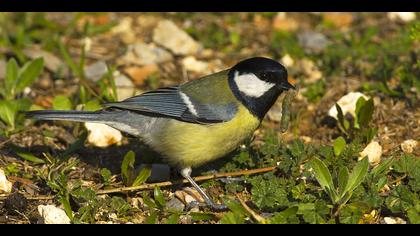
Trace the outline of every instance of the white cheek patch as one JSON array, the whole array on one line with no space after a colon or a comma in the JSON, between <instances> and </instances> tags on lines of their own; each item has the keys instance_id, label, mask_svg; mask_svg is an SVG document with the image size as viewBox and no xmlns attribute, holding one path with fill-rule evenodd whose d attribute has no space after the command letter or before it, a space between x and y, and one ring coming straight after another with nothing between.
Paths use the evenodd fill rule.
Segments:
<instances>
[{"instance_id":1,"label":"white cheek patch","mask_svg":"<svg viewBox=\"0 0 420 236\"><path fill-rule=\"evenodd\" d=\"M236 71L234 75L234 80L237 86L239 91L250 97L260 97L263 95L274 86L275 86L275 84L264 81L260 79L254 74L253 73L238 75L240 74Z\"/></svg>"},{"instance_id":2,"label":"white cheek patch","mask_svg":"<svg viewBox=\"0 0 420 236\"><path fill-rule=\"evenodd\" d=\"M180 91L179 93L183 101L187 106L188 110L195 116L198 116L198 114L194 106L188 96L184 93Z\"/></svg>"}]
</instances>

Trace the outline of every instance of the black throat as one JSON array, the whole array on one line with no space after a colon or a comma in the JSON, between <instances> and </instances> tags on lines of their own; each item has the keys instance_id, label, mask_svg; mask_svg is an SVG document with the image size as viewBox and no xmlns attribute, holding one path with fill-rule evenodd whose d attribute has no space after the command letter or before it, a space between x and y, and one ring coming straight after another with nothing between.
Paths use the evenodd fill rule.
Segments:
<instances>
[{"instance_id":1,"label":"black throat","mask_svg":"<svg viewBox=\"0 0 420 236\"><path fill-rule=\"evenodd\" d=\"M229 85L235 97L254 115L261 121L269 110L273 105L276 101L279 95L283 92L275 86L274 86L263 95L260 97L251 97L247 96L240 91L234 81L234 75L231 73L229 73L228 78Z\"/></svg>"}]
</instances>

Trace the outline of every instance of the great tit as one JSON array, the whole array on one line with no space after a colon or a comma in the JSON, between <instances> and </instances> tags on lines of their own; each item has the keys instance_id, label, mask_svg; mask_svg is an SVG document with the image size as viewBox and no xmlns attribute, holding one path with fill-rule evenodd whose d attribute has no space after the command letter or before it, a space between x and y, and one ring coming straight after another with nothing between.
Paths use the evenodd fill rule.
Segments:
<instances>
[{"instance_id":1,"label":"great tit","mask_svg":"<svg viewBox=\"0 0 420 236\"><path fill-rule=\"evenodd\" d=\"M194 186L211 208L223 210L227 207L223 205L215 204L195 182L190 175L193 168L225 156L236 148L257 129L263 118L282 92L295 87L288 82L288 76L286 68L275 60L261 57L253 57L239 62L229 69L175 86L162 88L129 98L123 101L104 104L104 109L92 112L86 111L63 111L45 110L28 112L27 116L40 120L64 120L80 122L93 122L106 124L119 130L140 138L143 142L162 155L169 164L179 170L180 174Z\"/></svg>"}]
</instances>

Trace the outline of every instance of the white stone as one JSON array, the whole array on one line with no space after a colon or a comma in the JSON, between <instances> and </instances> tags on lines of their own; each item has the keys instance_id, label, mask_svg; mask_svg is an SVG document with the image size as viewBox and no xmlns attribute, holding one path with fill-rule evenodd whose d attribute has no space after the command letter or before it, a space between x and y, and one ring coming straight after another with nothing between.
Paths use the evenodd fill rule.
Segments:
<instances>
[{"instance_id":1,"label":"white stone","mask_svg":"<svg viewBox=\"0 0 420 236\"><path fill-rule=\"evenodd\" d=\"M190 71L200 73L205 73L209 72L209 64L206 62L200 61L196 59L196 58L192 56L188 56L183 59L182 62L183 67L188 71Z\"/></svg>"},{"instance_id":2,"label":"white stone","mask_svg":"<svg viewBox=\"0 0 420 236\"><path fill-rule=\"evenodd\" d=\"M106 63L102 60L100 60L90 65L85 67L84 71L86 78L92 81L96 82L100 80L108 71L108 68Z\"/></svg>"},{"instance_id":3,"label":"white stone","mask_svg":"<svg viewBox=\"0 0 420 236\"><path fill-rule=\"evenodd\" d=\"M39 205L38 207L38 211L42 218L44 224L70 224L71 222L69 218L66 214L65 211L53 205Z\"/></svg>"},{"instance_id":4,"label":"white stone","mask_svg":"<svg viewBox=\"0 0 420 236\"><path fill-rule=\"evenodd\" d=\"M167 48L177 55L191 55L197 53L201 48L200 44L196 42L193 38L171 21L167 20L161 20L158 24L153 33L153 41Z\"/></svg>"},{"instance_id":5,"label":"white stone","mask_svg":"<svg viewBox=\"0 0 420 236\"><path fill-rule=\"evenodd\" d=\"M355 117L355 113L357 100L361 97L365 98L367 100L370 98L359 92L351 92L341 98L337 101L338 104L341 108L343 112L343 115L346 115L348 113ZM336 108L335 104L328 110L328 115L338 120L337 116L338 112Z\"/></svg>"},{"instance_id":6,"label":"white stone","mask_svg":"<svg viewBox=\"0 0 420 236\"><path fill-rule=\"evenodd\" d=\"M88 142L93 145L99 147L107 147L114 144L120 144L122 140L122 135L120 131L109 126L104 124L94 123L85 123L85 126L89 132L88 138Z\"/></svg>"},{"instance_id":7,"label":"white stone","mask_svg":"<svg viewBox=\"0 0 420 236\"><path fill-rule=\"evenodd\" d=\"M12 184L11 182L7 180L4 170L0 169L0 193L10 193L12 190Z\"/></svg>"},{"instance_id":8,"label":"white stone","mask_svg":"<svg viewBox=\"0 0 420 236\"><path fill-rule=\"evenodd\" d=\"M369 143L361 153L360 151L359 160L361 160L367 156L370 164L373 165L377 165L381 161L382 149L382 148L378 142L374 141L373 141Z\"/></svg>"},{"instance_id":9,"label":"white stone","mask_svg":"<svg viewBox=\"0 0 420 236\"><path fill-rule=\"evenodd\" d=\"M294 61L292 57L288 54L287 54L283 56L280 60L282 64L286 67L290 67L294 65Z\"/></svg>"},{"instance_id":10,"label":"white stone","mask_svg":"<svg viewBox=\"0 0 420 236\"><path fill-rule=\"evenodd\" d=\"M119 101L124 100L131 97L135 94L136 90L134 84L127 76L123 75L120 75L115 78L115 84L117 92L117 98Z\"/></svg>"},{"instance_id":11,"label":"white stone","mask_svg":"<svg viewBox=\"0 0 420 236\"><path fill-rule=\"evenodd\" d=\"M402 149L404 153L408 154L412 153L417 146L418 145L418 141L411 139L407 140L406 140L402 143L401 144L401 149Z\"/></svg>"},{"instance_id":12,"label":"white stone","mask_svg":"<svg viewBox=\"0 0 420 236\"><path fill-rule=\"evenodd\" d=\"M399 21L408 22L412 21L416 19L416 13L414 12L389 12L387 15L390 20L394 21L399 20Z\"/></svg>"},{"instance_id":13,"label":"white stone","mask_svg":"<svg viewBox=\"0 0 420 236\"><path fill-rule=\"evenodd\" d=\"M155 45L153 44L137 43L133 45L133 50L135 54L137 57L137 62L136 64L142 65L157 64L169 61L173 59L172 55L166 50Z\"/></svg>"},{"instance_id":14,"label":"white stone","mask_svg":"<svg viewBox=\"0 0 420 236\"><path fill-rule=\"evenodd\" d=\"M384 217L384 222L387 224L405 224L408 223L404 220L398 217Z\"/></svg>"}]
</instances>

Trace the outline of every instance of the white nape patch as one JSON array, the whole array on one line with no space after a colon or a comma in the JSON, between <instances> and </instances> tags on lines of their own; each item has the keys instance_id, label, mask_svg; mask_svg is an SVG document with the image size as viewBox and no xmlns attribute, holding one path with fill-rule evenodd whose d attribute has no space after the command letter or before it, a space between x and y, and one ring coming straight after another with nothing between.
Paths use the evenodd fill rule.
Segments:
<instances>
[{"instance_id":1,"label":"white nape patch","mask_svg":"<svg viewBox=\"0 0 420 236\"><path fill-rule=\"evenodd\" d=\"M264 81L258 78L255 74L251 73L239 75L239 71L236 71L234 75L234 80L240 92L244 93L246 96L253 97L260 97L265 94L268 90L272 88L275 84Z\"/></svg>"},{"instance_id":2,"label":"white nape patch","mask_svg":"<svg viewBox=\"0 0 420 236\"><path fill-rule=\"evenodd\" d=\"M180 94L183 101L187 106L189 110L194 116L198 116L198 114L194 106L188 96L184 93L180 91L179 90L179 94Z\"/></svg>"}]
</instances>

